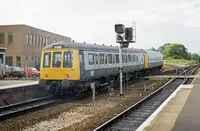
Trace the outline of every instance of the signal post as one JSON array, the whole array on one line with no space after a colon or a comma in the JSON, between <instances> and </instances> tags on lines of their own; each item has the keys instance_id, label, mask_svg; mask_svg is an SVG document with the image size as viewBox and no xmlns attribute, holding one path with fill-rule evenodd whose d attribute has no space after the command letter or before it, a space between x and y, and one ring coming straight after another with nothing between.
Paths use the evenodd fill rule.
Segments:
<instances>
[{"instance_id":1,"label":"signal post","mask_svg":"<svg viewBox=\"0 0 200 131\"><path fill-rule=\"evenodd\" d=\"M128 27L124 28L126 27L122 24L115 24L116 40L116 42L120 44L119 49L119 53L120 67L119 71L120 77L120 94L118 95L123 96L123 90L122 83L123 79L123 75L122 71L123 73L122 67L123 69L122 60L122 48L128 48L130 42L131 43L135 43L136 41L136 39L132 40L134 39L132 38L136 36L133 36L133 33L137 34L135 33L137 32L133 32L133 26L134 28L135 26L134 31L136 31L136 23L134 27L132 23L132 27Z\"/></svg>"}]
</instances>

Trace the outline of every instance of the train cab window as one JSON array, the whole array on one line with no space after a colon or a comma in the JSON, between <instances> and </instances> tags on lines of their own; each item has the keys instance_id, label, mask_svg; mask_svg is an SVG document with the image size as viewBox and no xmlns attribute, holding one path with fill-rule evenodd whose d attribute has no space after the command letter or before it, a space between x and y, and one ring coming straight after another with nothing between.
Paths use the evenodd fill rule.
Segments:
<instances>
[{"instance_id":1,"label":"train cab window","mask_svg":"<svg viewBox=\"0 0 200 131\"><path fill-rule=\"evenodd\" d=\"M52 67L55 68L60 68L61 66L62 52L53 52L53 60Z\"/></svg>"},{"instance_id":2,"label":"train cab window","mask_svg":"<svg viewBox=\"0 0 200 131\"><path fill-rule=\"evenodd\" d=\"M43 62L43 68L49 68L50 66L51 56L51 52L46 52L44 53Z\"/></svg>"},{"instance_id":3,"label":"train cab window","mask_svg":"<svg viewBox=\"0 0 200 131\"><path fill-rule=\"evenodd\" d=\"M116 59L116 63L119 63L119 54L117 54L115 55Z\"/></svg>"},{"instance_id":4,"label":"train cab window","mask_svg":"<svg viewBox=\"0 0 200 131\"><path fill-rule=\"evenodd\" d=\"M95 63L94 58L94 54L90 53L88 55L88 59L89 65L94 65Z\"/></svg>"},{"instance_id":5,"label":"train cab window","mask_svg":"<svg viewBox=\"0 0 200 131\"><path fill-rule=\"evenodd\" d=\"M72 63L73 65L72 61L73 63L73 52L69 52L68 50L68 52L64 52L63 61L63 67L66 68L72 68ZM80 56L81 56L81 55L80 54Z\"/></svg>"},{"instance_id":6,"label":"train cab window","mask_svg":"<svg viewBox=\"0 0 200 131\"><path fill-rule=\"evenodd\" d=\"M108 64L112 64L112 54L108 54Z\"/></svg>"},{"instance_id":7,"label":"train cab window","mask_svg":"<svg viewBox=\"0 0 200 131\"><path fill-rule=\"evenodd\" d=\"M99 62L100 64L104 64L104 54L99 54Z\"/></svg>"}]
</instances>

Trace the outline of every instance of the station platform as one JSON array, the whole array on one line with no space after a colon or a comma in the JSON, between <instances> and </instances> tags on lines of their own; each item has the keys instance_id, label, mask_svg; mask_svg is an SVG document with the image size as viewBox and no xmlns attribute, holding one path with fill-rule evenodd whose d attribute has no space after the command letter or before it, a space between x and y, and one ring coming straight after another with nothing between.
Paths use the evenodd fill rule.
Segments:
<instances>
[{"instance_id":1,"label":"station platform","mask_svg":"<svg viewBox=\"0 0 200 131\"><path fill-rule=\"evenodd\" d=\"M2 90L10 88L15 88L23 86L27 86L36 85L39 83L37 80L0 80L0 90Z\"/></svg>"},{"instance_id":2,"label":"station platform","mask_svg":"<svg viewBox=\"0 0 200 131\"><path fill-rule=\"evenodd\" d=\"M193 84L187 85L183 85L179 86L173 94L169 96L167 100L145 121L138 129L138 131L144 130L145 131L162 131L160 130L167 131L199 131L200 129L200 73L198 73L192 83Z\"/></svg>"}]
</instances>

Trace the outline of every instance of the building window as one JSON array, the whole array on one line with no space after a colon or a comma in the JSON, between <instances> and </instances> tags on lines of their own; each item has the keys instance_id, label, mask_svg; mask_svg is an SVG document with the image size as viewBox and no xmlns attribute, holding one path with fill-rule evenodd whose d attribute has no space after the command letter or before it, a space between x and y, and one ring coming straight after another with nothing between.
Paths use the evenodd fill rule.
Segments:
<instances>
[{"instance_id":1,"label":"building window","mask_svg":"<svg viewBox=\"0 0 200 131\"><path fill-rule=\"evenodd\" d=\"M37 56L35 56L34 63L34 67L36 67L37 63Z\"/></svg>"},{"instance_id":2,"label":"building window","mask_svg":"<svg viewBox=\"0 0 200 131\"><path fill-rule=\"evenodd\" d=\"M4 44L4 33L0 33L0 44Z\"/></svg>"},{"instance_id":3,"label":"building window","mask_svg":"<svg viewBox=\"0 0 200 131\"><path fill-rule=\"evenodd\" d=\"M16 58L16 66L21 67L21 58L22 57L18 56Z\"/></svg>"},{"instance_id":4,"label":"building window","mask_svg":"<svg viewBox=\"0 0 200 131\"><path fill-rule=\"evenodd\" d=\"M36 42L35 41L35 35L33 35L33 44L34 46Z\"/></svg>"},{"instance_id":5,"label":"building window","mask_svg":"<svg viewBox=\"0 0 200 131\"><path fill-rule=\"evenodd\" d=\"M6 56L6 65L13 66L13 56Z\"/></svg>"},{"instance_id":6,"label":"building window","mask_svg":"<svg viewBox=\"0 0 200 131\"><path fill-rule=\"evenodd\" d=\"M43 37L43 46L45 46L45 37Z\"/></svg>"},{"instance_id":7,"label":"building window","mask_svg":"<svg viewBox=\"0 0 200 131\"><path fill-rule=\"evenodd\" d=\"M12 44L13 40L13 34L12 33L8 33L8 44Z\"/></svg>"},{"instance_id":8,"label":"building window","mask_svg":"<svg viewBox=\"0 0 200 131\"><path fill-rule=\"evenodd\" d=\"M33 37L31 33L30 35L30 39L29 43L32 44Z\"/></svg>"},{"instance_id":9,"label":"building window","mask_svg":"<svg viewBox=\"0 0 200 131\"><path fill-rule=\"evenodd\" d=\"M26 38L26 43L29 44L29 33L27 33Z\"/></svg>"},{"instance_id":10,"label":"building window","mask_svg":"<svg viewBox=\"0 0 200 131\"><path fill-rule=\"evenodd\" d=\"M49 44L51 44L51 38L49 38Z\"/></svg>"},{"instance_id":11,"label":"building window","mask_svg":"<svg viewBox=\"0 0 200 131\"><path fill-rule=\"evenodd\" d=\"M48 45L48 38L46 36L46 45Z\"/></svg>"},{"instance_id":12,"label":"building window","mask_svg":"<svg viewBox=\"0 0 200 131\"><path fill-rule=\"evenodd\" d=\"M39 45L39 36L37 36L37 45Z\"/></svg>"},{"instance_id":13,"label":"building window","mask_svg":"<svg viewBox=\"0 0 200 131\"><path fill-rule=\"evenodd\" d=\"M40 67L40 56L38 56L38 64Z\"/></svg>"},{"instance_id":14,"label":"building window","mask_svg":"<svg viewBox=\"0 0 200 131\"><path fill-rule=\"evenodd\" d=\"M42 36L40 36L40 46L42 46L42 42L43 42Z\"/></svg>"},{"instance_id":15,"label":"building window","mask_svg":"<svg viewBox=\"0 0 200 131\"><path fill-rule=\"evenodd\" d=\"M35 34L35 45L37 45L37 36Z\"/></svg>"}]
</instances>

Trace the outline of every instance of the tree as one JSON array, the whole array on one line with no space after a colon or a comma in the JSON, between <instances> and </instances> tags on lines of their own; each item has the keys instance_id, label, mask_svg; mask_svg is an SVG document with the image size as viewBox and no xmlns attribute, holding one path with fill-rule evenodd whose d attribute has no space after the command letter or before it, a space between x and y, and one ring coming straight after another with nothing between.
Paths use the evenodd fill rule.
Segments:
<instances>
[{"instance_id":1,"label":"tree","mask_svg":"<svg viewBox=\"0 0 200 131\"><path fill-rule=\"evenodd\" d=\"M183 47L185 46L181 44L172 43L169 43L165 44L162 48L161 46L162 50L162 51L164 59L172 59L170 58L175 59L189 59L189 54L188 56L187 48Z\"/></svg>"},{"instance_id":2,"label":"tree","mask_svg":"<svg viewBox=\"0 0 200 131\"><path fill-rule=\"evenodd\" d=\"M154 51L158 51L153 47L149 50Z\"/></svg>"},{"instance_id":3,"label":"tree","mask_svg":"<svg viewBox=\"0 0 200 131\"><path fill-rule=\"evenodd\" d=\"M200 57L198 54L192 54L191 57L192 61L193 60L199 61Z\"/></svg>"}]
</instances>

